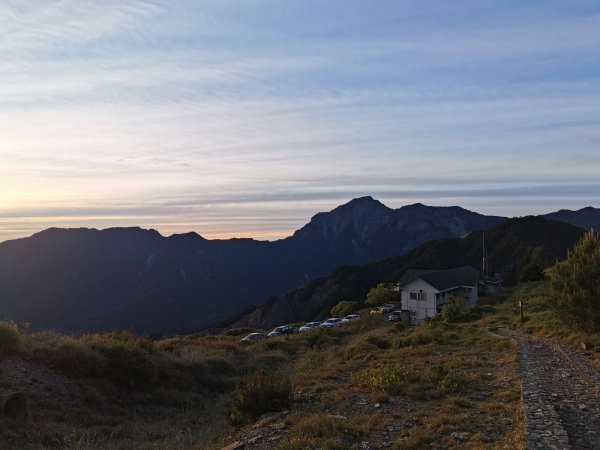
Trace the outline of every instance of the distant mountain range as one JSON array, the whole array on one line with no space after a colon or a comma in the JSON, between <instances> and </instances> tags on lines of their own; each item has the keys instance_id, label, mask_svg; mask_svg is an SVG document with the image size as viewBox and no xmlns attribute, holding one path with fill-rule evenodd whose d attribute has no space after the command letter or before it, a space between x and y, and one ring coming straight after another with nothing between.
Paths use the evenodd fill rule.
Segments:
<instances>
[{"instance_id":1,"label":"distant mountain range","mask_svg":"<svg viewBox=\"0 0 600 450\"><path fill-rule=\"evenodd\" d=\"M587 207L576 211L563 209L553 213L546 214L545 217L548 219L566 222L584 229L594 229L600 232L600 208Z\"/></svg>"},{"instance_id":2,"label":"distant mountain range","mask_svg":"<svg viewBox=\"0 0 600 450\"><path fill-rule=\"evenodd\" d=\"M137 228L91 229L48 229L27 238L0 243L0 318L31 322L35 329L54 328L65 331L84 331L128 329L141 333L159 332L168 333L195 330L306 284L311 280L328 274L338 266L373 262L395 255L401 255L423 243L438 239L462 236L474 230L488 229L504 222L506 218L482 215L457 207L431 207L420 204L410 205L394 210L368 196L348 202L330 212L316 214L308 224L286 239L271 242L248 239L208 240L194 233L163 237L157 231ZM600 210L585 208L583 213L563 214L567 222L585 220L597 228L600 223Z\"/></svg>"}]
</instances>

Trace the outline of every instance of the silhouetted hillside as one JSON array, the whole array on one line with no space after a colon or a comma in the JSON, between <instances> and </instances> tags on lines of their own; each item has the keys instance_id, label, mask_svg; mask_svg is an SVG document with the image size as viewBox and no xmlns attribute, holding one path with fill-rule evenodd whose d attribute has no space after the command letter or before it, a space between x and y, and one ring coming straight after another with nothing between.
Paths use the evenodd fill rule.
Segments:
<instances>
[{"instance_id":1,"label":"silhouetted hillside","mask_svg":"<svg viewBox=\"0 0 600 450\"><path fill-rule=\"evenodd\" d=\"M557 220L568 223L586 229L591 229L600 230L600 208L587 207L576 211L563 209L553 213L546 214L545 217L552 220Z\"/></svg>"}]
</instances>

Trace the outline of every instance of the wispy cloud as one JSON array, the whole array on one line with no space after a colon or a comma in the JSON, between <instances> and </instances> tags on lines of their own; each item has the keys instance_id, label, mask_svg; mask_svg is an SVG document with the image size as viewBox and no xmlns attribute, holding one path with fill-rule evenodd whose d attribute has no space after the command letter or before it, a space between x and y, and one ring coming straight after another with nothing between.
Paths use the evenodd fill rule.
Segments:
<instances>
[{"instance_id":1,"label":"wispy cloud","mask_svg":"<svg viewBox=\"0 0 600 450\"><path fill-rule=\"evenodd\" d=\"M378 2L377 9L369 2L181 1L64 1L3 2L0 10L0 241L51 226L146 225L167 233L192 229L209 236L254 235L264 238L286 236L316 213L359 195L375 195L395 206L419 200L431 204L458 204L484 212L515 215L594 203L600 188L600 130L600 9L587 2L501 2L483 7L472 2Z\"/></svg>"}]
</instances>

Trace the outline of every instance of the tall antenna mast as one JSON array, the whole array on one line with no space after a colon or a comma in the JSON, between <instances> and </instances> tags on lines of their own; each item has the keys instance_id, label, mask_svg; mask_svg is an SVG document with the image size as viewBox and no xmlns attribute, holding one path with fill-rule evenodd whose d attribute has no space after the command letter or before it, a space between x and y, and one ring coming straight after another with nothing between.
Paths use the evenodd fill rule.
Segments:
<instances>
[{"instance_id":1,"label":"tall antenna mast","mask_svg":"<svg viewBox=\"0 0 600 450\"><path fill-rule=\"evenodd\" d=\"M483 231L482 234L482 238L483 242L482 247L482 271L485 277L486 271L486 259L485 240L485 231Z\"/></svg>"}]
</instances>

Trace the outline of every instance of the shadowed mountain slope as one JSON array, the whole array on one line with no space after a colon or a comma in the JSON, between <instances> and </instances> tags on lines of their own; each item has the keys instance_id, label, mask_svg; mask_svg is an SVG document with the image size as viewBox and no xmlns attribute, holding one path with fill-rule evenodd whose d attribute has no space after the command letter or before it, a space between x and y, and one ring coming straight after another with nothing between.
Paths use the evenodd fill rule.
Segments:
<instances>
[{"instance_id":1,"label":"shadowed mountain slope","mask_svg":"<svg viewBox=\"0 0 600 450\"><path fill-rule=\"evenodd\" d=\"M576 211L563 209L553 213L546 214L545 217L552 220L557 220L568 223L586 229L592 228L596 230L600 230L600 208L586 207Z\"/></svg>"}]
</instances>

